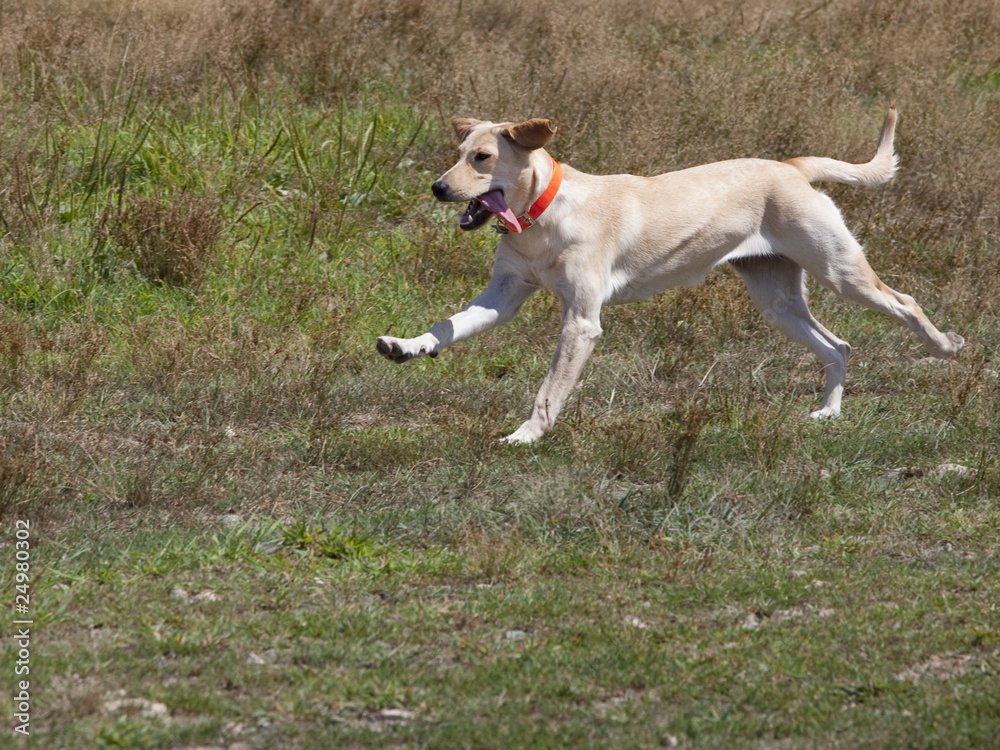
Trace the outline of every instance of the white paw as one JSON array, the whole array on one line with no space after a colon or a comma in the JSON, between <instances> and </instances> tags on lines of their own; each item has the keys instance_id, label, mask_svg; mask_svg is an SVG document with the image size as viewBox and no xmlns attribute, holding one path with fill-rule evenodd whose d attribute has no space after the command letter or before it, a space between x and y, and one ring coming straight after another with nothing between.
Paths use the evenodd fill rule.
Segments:
<instances>
[{"instance_id":1,"label":"white paw","mask_svg":"<svg viewBox=\"0 0 1000 750\"><path fill-rule=\"evenodd\" d=\"M403 363L413 358L425 355L436 357L437 353L430 349L418 339L399 339L394 337L382 336L377 339L377 351L385 357L397 363Z\"/></svg>"},{"instance_id":2,"label":"white paw","mask_svg":"<svg viewBox=\"0 0 1000 750\"><path fill-rule=\"evenodd\" d=\"M390 337L384 336L377 339L377 351L385 357L397 363L401 363L411 359L414 355L406 346L406 341Z\"/></svg>"},{"instance_id":3,"label":"white paw","mask_svg":"<svg viewBox=\"0 0 1000 750\"><path fill-rule=\"evenodd\" d=\"M529 444L535 442L544 434L544 430L530 422L525 422L512 434L502 439L501 442L512 444Z\"/></svg>"},{"instance_id":4,"label":"white paw","mask_svg":"<svg viewBox=\"0 0 1000 750\"><path fill-rule=\"evenodd\" d=\"M957 357L959 353L964 346L965 342L964 338L960 335L954 332L946 332L943 337L947 340L943 343L936 342L932 345L928 344L928 350L931 355L939 359L949 359Z\"/></svg>"},{"instance_id":5,"label":"white paw","mask_svg":"<svg viewBox=\"0 0 1000 750\"><path fill-rule=\"evenodd\" d=\"M820 420L836 418L840 416L840 407L827 406L811 412L810 416L814 419Z\"/></svg>"}]
</instances>

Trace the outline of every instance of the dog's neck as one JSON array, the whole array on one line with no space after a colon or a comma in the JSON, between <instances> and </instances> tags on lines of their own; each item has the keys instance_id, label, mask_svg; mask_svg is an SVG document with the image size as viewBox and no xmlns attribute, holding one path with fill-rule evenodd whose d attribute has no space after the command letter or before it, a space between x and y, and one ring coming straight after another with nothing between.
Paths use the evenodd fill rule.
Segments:
<instances>
[{"instance_id":1,"label":"dog's neck","mask_svg":"<svg viewBox=\"0 0 1000 750\"><path fill-rule=\"evenodd\" d=\"M501 234L518 233L533 226L555 198L562 183L562 169L555 159L541 148L532 153L531 182L528 197L528 207L517 217L520 227L513 227L505 219L499 218L495 226L496 231Z\"/></svg>"},{"instance_id":2,"label":"dog's neck","mask_svg":"<svg viewBox=\"0 0 1000 750\"><path fill-rule=\"evenodd\" d=\"M532 155L532 180L528 203L524 210L525 213L542 195L548 187L552 179L554 170L554 159L543 149L537 149Z\"/></svg>"}]
</instances>

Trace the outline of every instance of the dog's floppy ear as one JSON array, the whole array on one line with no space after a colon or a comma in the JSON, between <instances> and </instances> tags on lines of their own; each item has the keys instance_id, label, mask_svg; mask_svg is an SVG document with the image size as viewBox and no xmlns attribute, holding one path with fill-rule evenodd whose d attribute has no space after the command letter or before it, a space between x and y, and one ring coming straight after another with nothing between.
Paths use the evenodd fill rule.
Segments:
<instances>
[{"instance_id":1,"label":"dog's floppy ear","mask_svg":"<svg viewBox=\"0 0 1000 750\"><path fill-rule=\"evenodd\" d=\"M458 138L459 142L463 142L474 127L475 127L483 121L469 118L455 118L452 122L455 133Z\"/></svg>"},{"instance_id":2,"label":"dog's floppy ear","mask_svg":"<svg viewBox=\"0 0 1000 750\"><path fill-rule=\"evenodd\" d=\"M519 145L530 150L541 148L546 145L556 132L556 129L548 119L533 118L525 122L513 125L506 129L505 133Z\"/></svg>"}]
</instances>

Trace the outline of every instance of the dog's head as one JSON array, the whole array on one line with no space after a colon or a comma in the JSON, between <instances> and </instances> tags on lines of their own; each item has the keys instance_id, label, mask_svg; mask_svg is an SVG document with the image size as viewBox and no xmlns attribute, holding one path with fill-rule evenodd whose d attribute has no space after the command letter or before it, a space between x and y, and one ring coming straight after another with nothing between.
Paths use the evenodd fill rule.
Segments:
<instances>
[{"instance_id":1,"label":"dog's head","mask_svg":"<svg viewBox=\"0 0 1000 750\"><path fill-rule=\"evenodd\" d=\"M493 214L517 225L513 206L523 213L530 204L533 185L532 156L547 144L556 131L551 122L545 119L532 119L525 122L500 124L459 117L452 122L459 142L459 161L431 186L437 200L453 202L469 201L469 208L458 220L462 230L473 230L483 226Z\"/></svg>"}]
</instances>

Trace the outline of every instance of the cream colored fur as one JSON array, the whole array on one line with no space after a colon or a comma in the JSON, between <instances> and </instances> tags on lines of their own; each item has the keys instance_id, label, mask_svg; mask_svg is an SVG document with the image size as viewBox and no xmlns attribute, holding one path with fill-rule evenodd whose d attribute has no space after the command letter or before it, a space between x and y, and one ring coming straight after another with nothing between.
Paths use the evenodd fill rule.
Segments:
<instances>
[{"instance_id":1,"label":"cream colored fur","mask_svg":"<svg viewBox=\"0 0 1000 750\"><path fill-rule=\"evenodd\" d=\"M438 353L445 348L510 320L533 292L548 288L562 302L562 325L555 356L527 420L505 440L515 443L534 442L551 428L601 334L600 313L603 305L638 301L672 287L699 285L713 267L727 261L741 276L765 319L816 355L826 371L826 389L815 418L839 416L850 346L816 321L807 308L804 280L805 271L843 298L890 316L916 333L933 357L954 358L965 343L960 335L937 330L911 297L890 289L878 279L833 202L809 184L825 180L872 187L891 178L896 168L893 141L896 107L887 113L873 161L859 165L818 157L802 157L783 162L754 159L724 161L651 177L625 175L593 176L564 165L563 187L535 225L518 234L504 234L498 245L492 278L486 290L464 309L416 338L379 337L377 351L395 362ZM433 185L440 200L466 201L498 188L515 214L522 214L546 187L552 174L552 160L543 148L556 131L546 119L502 124L462 119L453 122L461 143L459 161Z\"/></svg>"}]
</instances>

